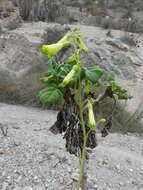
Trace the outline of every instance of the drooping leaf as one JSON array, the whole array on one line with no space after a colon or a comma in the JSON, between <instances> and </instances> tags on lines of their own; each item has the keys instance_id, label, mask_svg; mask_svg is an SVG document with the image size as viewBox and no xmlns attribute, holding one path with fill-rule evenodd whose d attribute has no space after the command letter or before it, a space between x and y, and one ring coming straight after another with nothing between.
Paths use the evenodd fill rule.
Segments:
<instances>
[{"instance_id":1,"label":"drooping leaf","mask_svg":"<svg viewBox=\"0 0 143 190\"><path fill-rule=\"evenodd\" d=\"M85 74L87 79L91 81L93 83L97 83L102 76L103 74L103 70L100 68L94 65L93 66L85 67L84 68Z\"/></svg>"},{"instance_id":2,"label":"drooping leaf","mask_svg":"<svg viewBox=\"0 0 143 190\"><path fill-rule=\"evenodd\" d=\"M57 88L56 85L54 86L48 87L44 89L39 92L39 97L40 101L44 104L54 103L63 102L64 98L63 99L63 94L60 89Z\"/></svg>"},{"instance_id":3,"label":"drooping leaf","mask_svg":"<svg viewBox=\"0 0 143 190\"><path fill-rule=\"evenodd\" d=\"M133 98L133 96L129 95L126 89L125 89L116 81L109 81L108 87L111 91L113 95L117 95L118 96L118 100L119 99L125 100Z\"/></svg>"}]
</instances>

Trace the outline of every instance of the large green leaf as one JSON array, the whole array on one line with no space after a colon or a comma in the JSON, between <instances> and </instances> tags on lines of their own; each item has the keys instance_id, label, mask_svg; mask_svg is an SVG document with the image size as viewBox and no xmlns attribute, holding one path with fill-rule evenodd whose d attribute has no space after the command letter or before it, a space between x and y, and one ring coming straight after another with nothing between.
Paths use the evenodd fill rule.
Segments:
<instances>
[{"instance_id":1,"label":"large green leaf","mask_svg":"<svg viewBox=\"0 0 143 190\"><path fill-rule=\"evenodd\" d=\"M55 86L57 85L50 87L48 87L44 89L39 92L39 97L40 101L44 104L54 103L63 102L64 98L63 99L63 94L60 89L59 89Z\"/></svg>"},{"instance_id":2,"label":"large green leaf","mask_svg":"<svg viewBox=\"0 0 143 190\"><path fill-rule=\"evenodd\" d=\"M91 81L93 83L97 83L102 76L103 74L103 70L100 68L94 65L93 66L85 67L84 68L85 74L87 79Z\"/></svg>"}]
</instances>

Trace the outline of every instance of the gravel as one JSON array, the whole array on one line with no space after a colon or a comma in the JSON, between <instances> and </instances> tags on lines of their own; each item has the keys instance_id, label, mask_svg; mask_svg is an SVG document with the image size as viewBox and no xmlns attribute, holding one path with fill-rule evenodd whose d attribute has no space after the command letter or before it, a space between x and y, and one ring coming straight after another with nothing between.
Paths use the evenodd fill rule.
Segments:
<instances>
[{"instance_id":1,"label":"gravel","mask_svg":"<svg viewBox=\"0 0 143 190\"><path fill-rule=\"evenodd\" d=\"M75 190L75 186L79 172L79 162L76 157L66 152L65 147L65 142L61 135L54 135L48 130L51 125L55 121L57 112L56 111L44 110L38 108L24 107L21 106L4 104L0 103L0 125L6 130L7 128L7 134L4 136L0 128L0 189L5 190ZM98 133L98 138L99 146L92 152L90 159L88 171L88 190L143 190L143 142L142 137L137 134L119 134L113 133L106 138L102 139Z\"/></svg>"}]
</instances>

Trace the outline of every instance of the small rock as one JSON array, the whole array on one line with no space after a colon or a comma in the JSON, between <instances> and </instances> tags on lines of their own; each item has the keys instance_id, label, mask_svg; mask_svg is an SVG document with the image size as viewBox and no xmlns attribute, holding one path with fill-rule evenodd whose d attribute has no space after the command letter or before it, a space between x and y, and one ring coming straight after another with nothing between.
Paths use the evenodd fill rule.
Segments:
<instances>
[{"instance_id":1,"label":"small rock","mask_svg":"<svg viewBox=\"0 0 143 190\"><path fill-rule=\"evenodd\" d=\"M17 186L16 187L15 186L13 190L21 190L21 188Z\"/></svg>"},{"instance_id":2,"label":"small rock","mask_svg":"<svg viewBox=\"0 0 143 190\"><path fill-rule=\"evenodd\" d=\"M12 128L17 130L21 128L18 126L13 126Z\"/></svg>"},{"instance_id":3,"label":"small rock","mask_svg":"<svg viewBox=\"0 0 143 190\"><path fill-rule=\"evenodd\" d=\"M0 151L0 155L4 154L4 152L1 148Z\"/></svg>"},{"instance_id":4,"label":"small rock","mask_svg":"<svg viewBox=\"0 0 143 190\"><path fill-rule=\"evenodd\" d=\"M94 190L98 190L98 185L96 184L93 186Z\"/></svg>"},{"instance_id":5,"label":"small rock","mask_svg":"<svg viewBox=\"0 0 143 190\"><path fill-rule=\"evenodd\" d=\"M73 164L72 163L72 162L69 158L67 161L68 166L69 165Z\"/></svg>"},{"instance_id":6,"label":"small rock","mask_svg":"<svg viewBox=\"0 0 143 190\"><path fill-rule=\"evenodd\" d=\"M103 160L102 163L102 165L108 165L108 160Z\"/></svg>"},{"instance_id":7,"label":"small rock","mask_svg":"<svg viewBox=\"0 0 143 190\"><path fill-rule=\"evenodd\" d=\"M128 170L131 172L133 172L133 169L131 168Z\"/></svg>"},{"instance_id":8,"label":"small rock","mask_svg":"<svg viewBox=\"0 0 143 190\"><path fill-rule=\"evenodd\" d=\"M3 173L2 171L2 176L5 176L6 174L5 170Z\"/></svg>"},{"instance_id":9,"label":"small rock","mask_svg":"<svg viewBox=\"0 0 143 190\"><path fill-rule=\"evenodd\" d=\"M1 190L6 190L8 186L8 183L3 183L2 188Z\"/></svg>"},{"instance_id":10,"label":"small rock","mask_svg":"<svg viewBox=\"0 0 143 190\"><path fill-rule=\"evenodd\" d=\"M70 174L72 171L71 167L67 166L67 170Z\"/></svg>"},{"instance_id":11,"label":"small rock","mask_svg":"<svg viewBox=\"0 0 143 190\"><path fill-rule=\"evenodd\" d=\"M120 170L120 164L119 164L114 167L118 170Z\"/></svg>"},{"instance_id":12,"label":"small rock","mask_svg":"<svg viewBox=\"0 0 143 190\"><path fill-rule=\"evenodd\" d=\"M64 182L64 181L63 177L60 177L59 180L60 184L63 184Z\"/></svg>"},{"instance_id":13,"label":"small rock","mask_svg":"<svg viewBox=\"0 0 143 190\"><path fill-rule=\"evenodd\" d=\"M22 178L22 176L20 176L15 180L16 182L17 184Z\"/></svg>"},{"instance_id":14,"label":"small rock","mask_svg":"<svg viewBox=\"0 0 143 190\"><path fill-rule=\"evenodd\" d=\"M123 182L119 182L120 187L121 186L124 186L124 183Z\"/></svg>"},{"instance_id":15,"label":"small rock","mask_svg":"<svg viewBox=\"0 0 143 190\"><path fill-rule=\"evenodd\" d=\"M34 183L39 183L39 179L38 176L35 176L33 180Z\"/></svg>"},{"instance_id":16,"label":"small rock","mask_svg":"<svg viewBox=\"0 0 143 190\"><path fill-rule=\"evenodd\" d=\"M33 190L32 187L25 187L21 190Z\"/></svg>"},{"instance_id":17,"label":"small rock","mask_svg":"<svg viewBox=\"0 0 143 190\"><path fill-rule=\"evenodd\" d=\"M72 183L71 176L68 175L64 177L64 180L65 184L70 185Z\"/></svg>"},{"instance_id":18,"label":"small rock","mask_svg":"<svg viewBox=\"0 0 143 190\"><path fill-rule=\"evenodd\" d=\"M71 175L71 178L76 181L78 180L79 174L75 172Z\"/></svg>"}]
</instances>

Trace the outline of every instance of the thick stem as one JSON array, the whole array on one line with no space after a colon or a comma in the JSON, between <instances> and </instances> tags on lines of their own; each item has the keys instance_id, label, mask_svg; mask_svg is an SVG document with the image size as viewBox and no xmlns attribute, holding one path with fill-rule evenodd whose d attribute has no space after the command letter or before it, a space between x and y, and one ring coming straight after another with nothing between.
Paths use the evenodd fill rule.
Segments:
<instances>
[{"instance_id":1,"label":"thick stem","mask_svg":"<svg viewBox=\"0 0 143 190\"><path fill-rule=\"evenodd\" d=\"M84 178L84 173L85 165L85 161L86 147L87 140L85 128L85 124L83 118L83 114L81 111L80 115L81 119L81 127L82 125L84 139L82 151L80 162L80 173L77 185L77 190L79 190L81 185L81 183Z\"/></svg>"},{"instance_id":2,"label":"thick stem","mask_svg":"<svg viewBox=\"0 0 143 190\"><path fill-rule=\"evenodd\" d=\"M77 184L77 190L79 190L81 186L81 182L83 185L84 183L82 183L83 180L86 180L87 178L85 174L85 160L86 148L87 138L85 124L83 115L83 111L82 98L82 90L83 89L79 88L78 99L79 107L79 111L80 123L82 128L83 134L83 145L81 157L80 162L80 173L79 178Z\"/></svg>"},{"instance_id":3,"label":"thick stem","mask_svg":"<svg viewBox=\"0 0 143 190\"><path fill-rule=\"evenodd\" d=\"M83 180L81 182L81 189L83 190L87 190L87 176L88 178L87 173L88 165L88 161L89 160L85 159L84 166L84 171Z\"/></svg>"}]
</instances>

